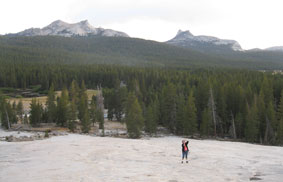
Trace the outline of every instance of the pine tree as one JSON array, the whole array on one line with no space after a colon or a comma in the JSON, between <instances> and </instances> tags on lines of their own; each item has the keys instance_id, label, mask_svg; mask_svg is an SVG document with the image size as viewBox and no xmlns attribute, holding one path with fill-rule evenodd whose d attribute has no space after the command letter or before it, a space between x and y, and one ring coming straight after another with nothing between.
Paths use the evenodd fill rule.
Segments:
<instances>
[{"instance_id":1,"label":"pine tree","mask_svg":"<svg viewBox=\"0 0 283 182\"><path fill-rule=\"evenodd\" d=\"M76 120L77 120L77 114L78 110L77 105L79 103L78 96L79 88L76 81L73 80L71 84L70 90L69 94L70 92L70 118L68 122L68 127L70 130L70 131L74 132Z\"/></svg>"},{"instance_id":2,"label":"pine tree","mask_svg":"<svg viewBox=\"0 0 283 182\"><path fill-rule=\"evenodd\" d=\"M63 88L61 96L58 101L57 112L57 124L61 126L66 126L70 118L70 110L69 99L68 90L65 88Z\"/></svg>"},{"instance_id":3,"label":"pine tree","mask_svg":"<svg viewBox=\"0 0 283 182\"><path fill-rule=\"evenodd\" d=\"M80 91L80 97L78 111L79 111L78 116L79 120L83 121L82 120L85 115L85 113L88 109L88 97L86 91L86 89L84 81L82 81L82 87Z\"/></svg>"},{"instance_id":4,"label":"pine tree","mask_svg":"<svg viewBox=\"0 0 283 182\"><path fill-rule=\"evenodd\" d=\"M32 101L30 105L30 124L34 126L36 126L41 122L43 109L41 104L39 104L39 103L36 99L32 99Z\"/></svg>"},{"instance_id":5,"label":"pine tree","mask_svg":"<svg viewBox=\"0 0 283 182\"><path fill-rule=\"evenodd\" d=\"M92 123L90 123L88 110L87 109L84 113L84 116L82 120L82 132L84 133L88 133L90 129L90 124Z\"/></svg>"},{"instance_id":6,"label":"pine tree","mask_svg":"<svg viewBox=\"0 0 283 182\"><path fill-rule=\"evenodd\" d=\"M88 109L86 107L86 111L85 109L84 115L81 121L82 123L82 132L85 133L89 133L91 123L89 117Z\"/></svg>"},{"instance_id":7,"label":"pine tree","mask_svg":"<svg viewBox=\"0 0 283 182\"><path fill-rule=\"evenodd\" d=\"M217 96L217 109L219 118L220 132L223 137L226 131L223 131L227 128L226 126L228 125L229 121L228 113L227 109L227 105L226 101L227 97L226 95L227 93L225 91L226 85L225 85L219 89Z\"/></svg>"},{"instance_id":8,"label":"pine tree","mask_svg":"<svg viewBox=\"0 0 283 182\"><path fill-rule=\"evenodd\" d=\"M55 95L54 86L52 83L49 89L48 94L48 95L46 103L47 117L48 122L55 122L56 118L56 112Z\"/></svg>"},{"instance_id":9,"label":"pine tree","mask_svg":"<svg viewBox=\"0 0 283 182\"><path fill-rule=\"evenodd\" d=\"M162 124L168 128L173 133L175 133L176 128L176 124L177 106L176 89L174 85L173 84L169 82L163 89L162 91L161 104L161 119L163 123Z\"/></svg>"},{"instance_id":10,"label":"pine tree","mask_svg":"<svg viewBox=\"0 0 283 182\"><path fill-rule=\"evenodd\" d=\"M282 119L283 121L283 91L282 89L281 94L280 101L278 106L277 113L277 120L281 120Z\"/></svg>"},{"instance_id":11,"label":"pine tree","mask_svg":"<svg viewBox=\"0 0 283 182\"><path fill-rule=\"evenodd\" d=\"M190 93L187 100L186 109L186 115L185 128L187 128L188 129L183 132L187 135L193 135L196 131L197 133L197 110L195 104L195 100L193 94L193 92L190 92Z\"/></svg>"},{"instance_id":12,"label":"pine tree","mask_svg":"<svg viewBox=\"0 0 283 182\"><path fill-rule=\"evenodd\" d=\"M153 109L154 117L156 128L157 130L157 127L160 122L160 103L158 97L155 97L155 99L153 103Z\"/></svg>"},{"instance_id":13,"label":"pine tree","mask_svg":"<svg viewBox=\"0 0 283 182\"><path fill-rule=\"evenodd\" d=\"M137 98L133 93L130 93L127 99L126 108L126 114L125 119L127 127L127 130L130 138L139 138L141 134L141 131L144 125L144 120L142 114L142 110Z\"/></svg>"},{"instance_id":14,"label":"pine tree","mask_svg":"<svg viewBox=\"0 0 283 182\"><path fill-rule=\"evenodd\" d=\"M96 122L96 114L97 110L96 103L96 97L94 96L93 95L90 106L90 112L89 110L90 116L90 120L93 124L94 127L94 123Z\"/></svg>"},{"instance_id":15,"label":"pine tree","mask_svg":"<svg viewBox=\"0 0 283 182\"><path fill-rule=\"evenodd\" d=\"M18 122L17 115L17 105L15 101L14 101L12 105L12 106L9 111L10 113L10 119L11 123L17 123Z\"/></svg>"},{"instance_id":16,"label":"pine tree","mask_svg":"<svg viewBox=\"0 0 283 182\"><path fill-rule=\"evenodd\" d=\"M4 128L9 129L10 129L11 125L10 118L12 117L11 114L12 114L11 111L12 108L10 104L6 102L5 98L0 94L0 111L1 119L0 117L1 123L1 124Z\"/></svg>"},{"instance_id":17,"label":"pine tree","mask_svg":"<svg viewBox=\"0 0 283 182\"><path fill-rule=\"evenodd\" d=\"M105 98L104 100L105 108L108 109L107 118L112 121L114 117L114 101L115 103L114 94L114 89L104 88L103 87L102 93L103 91L103 95Z\"/></svg>"},{"instance_id":18,"label":"pine tree","mask_svg":"<svg viewBox=\"0 0 283 182\"><path fill-rule=\"evenodd\" d=\"M276 129L276 142L280 144L283 144L283 91L282 89L281 94L280 100L277 112L277 122L274 124Z\"/></svg>"},{"instance_id":19,"label":"pine tree","mask_svg":"<svg viewBox=\"0 0 283 182\"><path fill-rule=\"evenodd\" d=\"M252 106L251 107L247 106L248 110L247 118L246 119L245 136L246 140L250 142L256 142L258 141L259 129L259 117L257 105L257 97L254 97L254 102Z\"/></svg>"},{"instance_id":20,"label":"pine tree","mask_svg":"<svg viewBox=\"0 0 283 182\"><path fill-rule=\"evenodd\" d=\"M237 113L236 117L235 118L235 125L236 129L235 130L237 139L238 138L240 138L244 136L244 119L245 119L242 113Z\"/></svg>"},{"instance_id":21,"label":"pine tree","mask_svg":"<svg viewBox=\"0 0 283 182\"><path fill-rule=\"evenodd\" d=\"M265 76L262 83L261 87L261 91L264 97L264 101L265 105L268 105L270 101L273 101L274 100L273 95L273 86L270 81L267 77L268 76Z\"/></svg>"},{"instance_id":22,"label":"pine tree","mask_svg":"<svg viewBox=\"0 0 283 182\"><path fill-rule=\"evenodd\" d=\"M207 106L207 105L209 98L209 85L207 81L205 80L200 80L198 84L197 83L196 92L196 102L195 102L197 109L197 115L199 123L199 127L201 124L202 116L202 112L204 111Z\"/></svg>"},{"instance_id":23,"label":"pine tree","mask_svg":"<svg viewBox=\"0 0 283 182\"><path fill-rule=\"evenodd\" d=\"M104 112L103 114L102 110L98 109L96 109L96 111L95 115L96 119L99 124L99 129L103 129L102 130L104 136Z\"/></svg>"},{"instance_id":24,"label":"pine tree","mask_svg":"<svg viewBox=\"0 0 283 182\"><path fill-rule=\"evenodd\" d=\"M210 87L209 92L209 107L211 111L212 116L214 136L216 137L217 133L217 125L218 123L216 118L217 118L216 108L216 104L214 98L213 90L212 87Z\"/></svg>"},{"instance_id":25,"label":"pine tree","mask_svg":"<svg viewBox=\"0 0 283 182\"><path fill-rule=\"evenodd\" d=\"M265 100L265 96L262 88L259 95L257 98L257 102L258 118L258 122L259 126L258 126L259 131L258 131L260 143L264 142L263 141L264 136L266 128L267 111L267 107L266 109L268 102L266 105Z\"/></svg>"},{"instance_id":26,"label":"pine tree","mask_svg":"<svg viewBox=\"0 0 283 182\"><path fill-rule=\"evenodd\" d=\"M115 100L114 105L114 114L117 120L118 121L122 121L122 117L125 113L124 108L125 108L124 104L125 105L127 97L127 92L128 92L126 87L120 87L116 90L115 91L114 96Z\"/></svg>"},{"instance_id":27,"label":"pine tree","mask_svg":"<svg viewBox=\"0 0 283 182\"><path fill-rule=\"evenodd\" d=\"M183 95L180 95L177 99L177 104L176 121L176 134L183 134L187 135L189 130L189 125L187 121L186 120L186 113L185 100Z\"/></svg>"},{"instance_id":28,"label":"pine tree","mask_svg":"<svg viewBox=\"0 0 283 182\"><path fill-rule=\"evenodd\" d=\"M156 133L157 125L157 119L155 105L157 103L152 103L147 107L145 117L145 131L151 135L155 133Z\"/></svg>"},{"instance_id":29,"label":"pine tree","mask_svg":"<svg viewBox=\"0 0 283 182\"><path fill-rule=\"evenodd\" d=\"M69 94L71 101L74 101L76 105L77 104L78 104L79 101L78 96L80 90L78 85L76 81L74 79L71 84Z\"/></svg>"},{"instance_id":30,"label":"pine tree","mask_svg":"<svg viewBox=\"0 0 283 182\"><path fill-rule=\"evenodd\" d=\"M102 92L101 92L96 95L98 96L93 96L92 99L90 106L89 115L90 113L90 120L93 124L93 126L95 122L98 122L99 124L99 129L103 129L102 130L104 136L104 108L103 101Z\"/></svg>"},{"instance_id":31,"label":"pine tree","mask_svg":"<svg viewBox=\"0 0 283 182\"><path fill-rule=\"evenodd\" d=\"M264 143L267 144L271 143L274 144L275 142L275 134L274 129L275 129L274 127L276 123L276 116L273 103L270 101L267 107L266 114L266 124L264 136Z\"/></svg>"},{"instance_id":32,"label":"pine tree","mask_svg":"<svg viewBox=\"0 0 283 182\"><path fill-rule=\"evenodd\" d=\"M277 137L276 142L279 144L283 144L283 119L282 119L280 120L279 121L279 122L277 130Z\"/></svg>"},{"instance_id":33,"label":"pine tree","mask_svg":"<svg viewBox=\"0 0 283 182\"><path fill-rule=\"evenodd\" d=\"M75 100L71 100L70 103L70 117L68 123L68 127L70 130L70 131L74 132L75 128L75 125L77 117L77 109L76 105Z\"/></svg>"},{"instance_id":34,"label":"pine tree","mask_svg":"<svg viewBox=\"0 0 283 182\"><path fill-rule=\"evenodd\" d=\"M18 118L22 121L23 121L23 117L24 111L23 104L22 100L20 100L17 106L17 112Z\"/></svg>"},{"instance_id":35,"label":"pine tree","mask_svg":"<svg viewBox=\"0 0 283 182\"><path fill-rule=\"evenodd\" d=\"M211 128L212 122L211 113L208 108L205 108L201 115L202 115L202 118L200 128L200 132L201 136L209 136L211 133Z\"/></svg>"}]
</instances>

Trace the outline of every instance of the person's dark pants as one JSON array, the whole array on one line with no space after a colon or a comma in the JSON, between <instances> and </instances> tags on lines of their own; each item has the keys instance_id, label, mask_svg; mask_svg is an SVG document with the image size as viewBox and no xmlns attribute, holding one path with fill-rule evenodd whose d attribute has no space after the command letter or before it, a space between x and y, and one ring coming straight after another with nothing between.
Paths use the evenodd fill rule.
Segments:
<instances>
[{"instance_id":1,"label":"person's dark pants","mask_svg":"<svg viewBox=\"0 0 283 182\"><path fill-rule=\"evenodd\" d=\"M182 159L186 158L187 160L188 152L189 151L182 151Z\"/></svg>"}]
</instances>

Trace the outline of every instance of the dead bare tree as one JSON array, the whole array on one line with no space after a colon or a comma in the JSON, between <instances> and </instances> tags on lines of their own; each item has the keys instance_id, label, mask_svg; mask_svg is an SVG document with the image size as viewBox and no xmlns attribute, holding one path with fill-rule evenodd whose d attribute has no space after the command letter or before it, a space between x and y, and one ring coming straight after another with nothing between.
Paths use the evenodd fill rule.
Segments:
<instances>
[{"instance_id":1,"label":"dead bare tree","mask_svg":"<svg viewBox=\"0 0 283 182\"><path fill-rule=\"evenodd\" d=\"M266 127L264 139L264 143L267 144L269 142L270 136L274 136L274 132L272 126L271 126L269 118L266 116Z\"/></svg>"},{"instance_id":2,"label":"dead bare tree","mask_svg":"<svg viewBox=\"0 0 283 182\"><path fill-rule=\"evenodd\" d=\"M236 131L235 122L234 116L232 110L231 112L232 126L232 134L234 139L237 139Z\"/></svg>"},{"instance_id":3,"label":"dead bare tree","mask_svg":"<svg viewBox=\"0 0 283 182\"><path fill-rule=\"evenodd\" d=\"M214 98L213 93L213 91L211 87L210 88L210 105L212 113L214 126L214 134L216 137L216 126L217 122L216 117L216 107Z\"/></svg>"},{"instance_id":4,"label":"dead bare tree","mask_svg":"<svg viewBox=\"0 0 283 182\"><path fill-rule=\"evenodd\" d=\"M104 98L102 93L102 89L101 86L97 86L97 88L98 92L96 98L97 96L97 108L103 112L104 112Z\"/></svg>"}]
</instances>

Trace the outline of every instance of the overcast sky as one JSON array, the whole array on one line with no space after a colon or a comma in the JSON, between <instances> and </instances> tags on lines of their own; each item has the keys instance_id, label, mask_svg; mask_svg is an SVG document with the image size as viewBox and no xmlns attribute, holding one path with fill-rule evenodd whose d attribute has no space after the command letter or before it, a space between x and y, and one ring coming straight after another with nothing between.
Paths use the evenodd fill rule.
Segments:
<instances>
[{"instance_id":1,"label":"overcast sky","mask_svg":"<svg viewBox=\"0 0 283 182\"><path fill-rule=\"evenodd\" d=\"M74 23L83 20L88 20L90 24L96 27L110 28L116 30L123 31L132 37L136 37L160 41L165 41L173 38L179 29L184 30L189 30L195 35L207 35L214 36L225 39L233 39L238 41L244 49L256 48L264 48L274 46L283 46L283 0L0 0L0 34L15 33L31 27L37 27L41 28L58 19L65 21L69 23Z\"/></svg>"}]
</instances>

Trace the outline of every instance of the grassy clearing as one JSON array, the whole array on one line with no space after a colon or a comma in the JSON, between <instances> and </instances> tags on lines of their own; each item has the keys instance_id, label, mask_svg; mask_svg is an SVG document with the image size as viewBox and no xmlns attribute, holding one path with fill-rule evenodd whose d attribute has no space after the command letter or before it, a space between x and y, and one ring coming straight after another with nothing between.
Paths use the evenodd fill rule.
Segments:
<instances>
[{"instance_id":1,"label":"grassy clearing","mask_svg":"<svg viewBox=\"0 0 283 182\"><path fill-rule=\"evenodd\" d=\"M87 89L88 100L91 100L92 98L92 96L96 96L96 95L98 92L98 90L94 90L90 89L88 91Z\"/></svg>"},{"instance_id":2,"label":"grassy clearing","mask_svg":"<svg viewBox=\"0 0 283 182\"><path fill-rule=\"evenodd\" d=\"M19 101L22 100L24 108L25 111L29 111L30 109L30 104L33 98L36 98L37 101L45 107L45 104L47 100L47 96L42 96L40 97L21 98L9 98L8 101L12 104L14 102L16 102L17 105ZM88 90L87 91L88 99L91 100L92 96L97 94L97 92L99 91L90 89ZM56 91L56 97L61 96L61 91Z\"/></svg>"}]
</instances>

